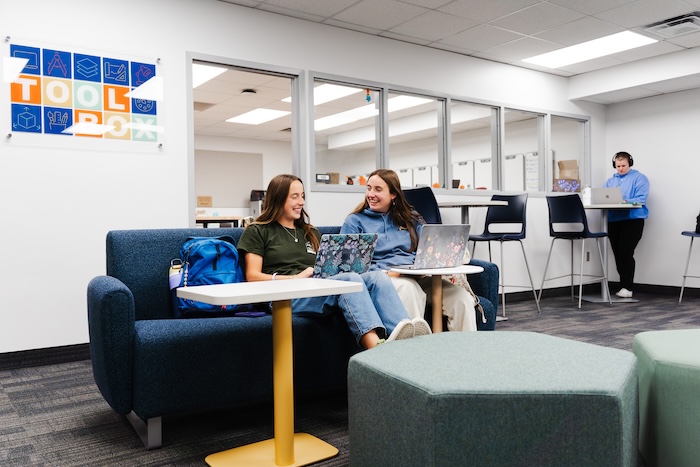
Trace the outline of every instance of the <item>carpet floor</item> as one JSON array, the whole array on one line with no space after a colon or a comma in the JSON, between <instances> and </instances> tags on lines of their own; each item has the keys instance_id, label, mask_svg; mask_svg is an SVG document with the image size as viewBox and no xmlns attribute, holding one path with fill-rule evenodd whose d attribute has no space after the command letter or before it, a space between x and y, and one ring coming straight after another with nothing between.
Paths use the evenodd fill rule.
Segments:
<instances>
[{"instance_id":1,"label":"carpet floor","mask_svg":"<svg viewBox=\"0 0 700 467\"><path fill-rule=\"evenodd\" d=\"M125 418L114 413L102 398L94 382L90 362L84 360L0 371L0 466L204 466L208 454L272 437L272 402L201 413L186 414L163 418L163 448L147 451ZM687 294L682 304L677 303L678 295L635 292L638 303L612 305L585 302L580 310L568 296L546 297L541 301L542 312L538 314L531 296L520 294L507 302L506 312L508 320L497 323L497 332L532 331L631 351L634 334L647 330L700 328L699 297ZM349 465L349 454L346 395L340 391L296 398L295 430L312 434L339 448L339 455L315 465L331 467ZM390 460L378 460L378 464L391 465Z\"/></svg>"}]
</instances>

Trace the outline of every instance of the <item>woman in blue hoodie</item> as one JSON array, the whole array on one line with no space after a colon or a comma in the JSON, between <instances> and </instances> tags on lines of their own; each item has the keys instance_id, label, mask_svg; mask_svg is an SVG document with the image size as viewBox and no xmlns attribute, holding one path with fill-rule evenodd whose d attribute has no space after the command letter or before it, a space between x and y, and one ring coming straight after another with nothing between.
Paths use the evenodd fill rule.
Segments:
<instances>
[{"instance_id":1,"label":"woman in blue hoodie","mask_svg":"<svg viewBox=\"0 0 700 467\"><path fill-rule=\"evenodd\" d=\"M423 318L427 299L430 295L431 287L431 277L403 276L388 270L394 266L414 263L417 244L424 220L406 200L400 185L400 179L394 171L386 169L377 169L367 179L365 199L346 219L341 228L341 233L378 233L379 235L372 262L371 270L383 270L389 275L400 297L411 318ZM451 331L476 331L476 318L474 298L464 288L443 279L443 313L447 318L447 329Z\"/></svg>"},{"instance_id":2,"label":"woman in blue hoodie","mask_svg":"<svg viewBox=\"0 0 700 467\"><path fill-rule=\"evenodd\" d=\"M624 203L641 204L642 208L628 209L622 210L618 209L608 210L608 231L611 248L615 257L616 265L620 278L621 289L615 295L624 298L631 298L633 294L635 267L634 251L642 236L645 220L648 216L648 210L646 204L649 191L649 181L647 177L635 169L631 169L634 161L631 155L626 152L618 152L612 159L613 166L616 170L615 174L605 182L604 187L620 187Z\"/></svg>"}]
</instances>

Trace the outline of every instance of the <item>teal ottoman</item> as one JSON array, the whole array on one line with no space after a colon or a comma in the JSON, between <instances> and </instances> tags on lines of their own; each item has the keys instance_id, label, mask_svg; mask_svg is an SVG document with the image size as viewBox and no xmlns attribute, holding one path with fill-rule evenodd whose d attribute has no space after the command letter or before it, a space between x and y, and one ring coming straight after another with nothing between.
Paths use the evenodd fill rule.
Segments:
<instances>
[{"instance_id":1,"label":"teal ottoman","mask_svg":"<svg viewBox=\"0 0 700 467\"><path fill-rule=\"evenodd\" d=\"M638 391L635 356L630 352L529 332L505 332L485 333L447 332L388 343L353 356L349 362L348 381L350 464L359 467L378 465L427 466L638 466Z\"/></svg>"},{"instance_id":2,"label":"teal ottoman","mask_svg":"<svg viewBox=\"0 0 700 467\"><path fill-rule=\"evenodd\" d=\"M700 329L643 332L636 335L633 341L633 350L638 359L640 431L639 436L639 449L647 466L672 466L676 467L700 465Z\"/></svg>"}]
</instances>

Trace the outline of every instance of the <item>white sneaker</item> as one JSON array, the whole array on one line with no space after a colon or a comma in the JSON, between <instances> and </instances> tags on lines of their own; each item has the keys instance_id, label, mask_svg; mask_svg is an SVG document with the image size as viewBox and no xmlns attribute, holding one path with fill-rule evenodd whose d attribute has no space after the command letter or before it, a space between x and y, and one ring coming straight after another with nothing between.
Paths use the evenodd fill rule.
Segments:
<instances>
[{"instance_id":1,"label":"white sneaker","mask_svg":"<svg viewBox=\"0 0 700 467\"><path fill-rule=\"evenodd\" d=\"M390 335L386 340L386 342L411 338L414 336L414 326L410 319L405 319L400 321Z\"/></svg>"},{"instance_id":2,"label":"white sneaker","mask_svg":"<svg viewBox=\"0 0 700 467\"><path fill-rule=\"evenodd\" d=\"M411 321L414 327L414 336L428 335L433 333L428 323L424 319L420 318L415 318Z\"/></svg>"},{"instance_id":3,"label":"white sneaker","mask_svg":"<svg viewBox=\"0 0 700 467\"><path fill-rule=\"evenodd\" d=\"M616 294L618 297L623 298L630 298L633 296L633 292L625 288L621 288Z\"/></svg>"}]
</instances>

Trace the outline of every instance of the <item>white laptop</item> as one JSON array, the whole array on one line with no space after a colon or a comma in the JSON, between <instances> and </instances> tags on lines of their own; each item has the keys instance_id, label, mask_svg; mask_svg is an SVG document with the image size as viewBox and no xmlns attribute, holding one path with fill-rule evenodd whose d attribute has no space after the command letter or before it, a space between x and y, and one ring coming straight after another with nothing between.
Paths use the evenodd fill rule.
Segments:
<instances>
[{"instance_id":1,"label":"white laptop","mask_svg":"<svg viewBox=\"0 0 700 467\"><path fill-rule=\"evenodd\" d=\"M414 269L430 269L454 267L463 265L469 237L470 225L464 224L425 224L422 228L421 234L418 242L414 264L395 266L393 268Z\"/></svg>"},{"instance_id":2,"label":"white laptop","mask_svg":"<svg viewBox=\"0 0 700 467\"><path fill-rule=\"evenodd\" d=\"M621 190L619 187L613 187L609 188L591 188L591 203L595 205L596 204L618 204L623 203L623 200Z\"/></svg>"}]
</instances>

